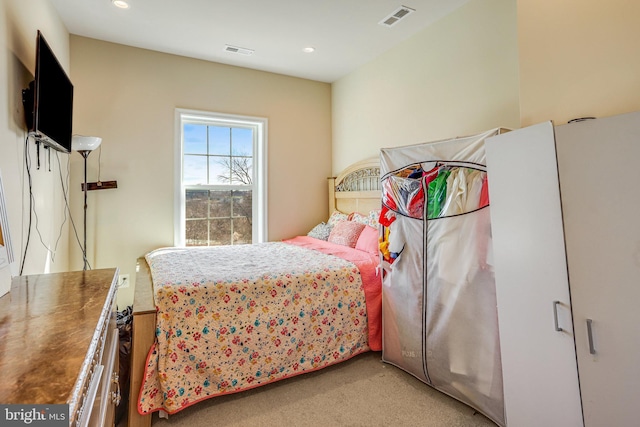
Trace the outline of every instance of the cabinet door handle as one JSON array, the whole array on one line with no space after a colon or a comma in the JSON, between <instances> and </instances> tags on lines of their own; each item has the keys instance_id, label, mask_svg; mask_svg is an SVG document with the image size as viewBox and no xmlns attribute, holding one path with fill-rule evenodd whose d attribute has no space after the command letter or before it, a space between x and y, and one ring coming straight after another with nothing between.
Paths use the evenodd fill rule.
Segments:
<instances>
[{"instance_id":1,"label":"cabinet door handle","mask_svg":"<svg viewBox=\"0 0 640 427\"><path fill-rule=\"evenodd\" d=\"M553 303L554 323L555 327L555 331L556 331L560 332L564 330L558 325L558 320L557 307L559 303L560 305L560 301L554 301Z\"/></svg>"},{"instance_id":2,"label":"cabinet door handle","mask_svg":"<svg viewBox=\"0 0 640 427\"><path fill-rule=\"evenodd\" d=\"M593 338L592 323L592 319L586 319L588 337L589 349L590 354L594 355L596 352L594 345Z\"/></svg>"}]
</instances>

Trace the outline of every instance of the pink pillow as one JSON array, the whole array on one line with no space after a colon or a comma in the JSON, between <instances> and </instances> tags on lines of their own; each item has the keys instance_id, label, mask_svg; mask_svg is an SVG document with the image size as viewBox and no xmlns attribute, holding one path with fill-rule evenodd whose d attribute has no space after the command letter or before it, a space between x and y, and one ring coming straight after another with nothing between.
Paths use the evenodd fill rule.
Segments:
<instances>
[{"instance_id":1,"label":"pink pillow","mask_svg":"<svg viewBox=\"0 0 640 427\"><path fill-rule=\"evenodd\" d=\"M344 221L338 221L332 229L328 239L329 242L354 248L355 247L359 236L365 226L364 224L352 221L342 220Z\"/></svg>"},{"instance_id":2,"label":"pink pillow","mask_svg":"<svg viewBox=\"0 0 640 427\"><path fill-rule=\"evenodd\" d=\"M365 226L361 232L356 243L355 248L375 255L379 255L379 235L378 230L370 226Z\"/></svg>"}]
</instances>

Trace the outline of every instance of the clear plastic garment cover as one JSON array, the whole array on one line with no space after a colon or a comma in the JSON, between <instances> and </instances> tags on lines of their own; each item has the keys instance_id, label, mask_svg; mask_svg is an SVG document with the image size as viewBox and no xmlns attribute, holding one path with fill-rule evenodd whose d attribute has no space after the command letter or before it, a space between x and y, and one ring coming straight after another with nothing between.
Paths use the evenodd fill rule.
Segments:
<instances>
[{"instance_id":1,"label":"clear plastic garment cover","mask_svg":"<svg viewBox=\"0 0 640 427\"><path fill-rule=\"evenodd\" d=\"M383 360L404 370L426 383L480 411L499 425L505 426L502 377L491 240L491 231L484 140L500 133L503 129L495 129L478 135L381 150L381 182L382 186L381 243L383 270Z\"/></svg>"}]
</instances>

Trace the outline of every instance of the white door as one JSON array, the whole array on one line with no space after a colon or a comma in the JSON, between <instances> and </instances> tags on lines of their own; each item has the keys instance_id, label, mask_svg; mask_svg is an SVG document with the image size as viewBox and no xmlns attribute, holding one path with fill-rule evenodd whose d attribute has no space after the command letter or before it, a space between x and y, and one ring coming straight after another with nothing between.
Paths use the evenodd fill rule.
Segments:
<instances>
[{"instance_id":1,"label":"white door","mask_svg":"<svg viewBox=\"0 0 640 427\"><path fill-rule=\"evenodd\" d=\"M505 409L507 425L515 427L570 427L583 426L572 323L553 128L549 122L486 139L486 151L493 241L499 328L502 359Z\"/></svg>"},{"instance_id":2,"label":"white door","mask_svg":"<svg viewBox=\"0 0 640 427\"><path fill-rule=\"evenodd\" d=\"M640 402L640 272L640 120L640 112L611 117L556 127L556 133L560 179L564 217L577 352L585 425L594 427L607 426L639 426L638 409ZM591 319L592 339L591 352L587 325L587 319Z\"/></svg>"}]
</instances>

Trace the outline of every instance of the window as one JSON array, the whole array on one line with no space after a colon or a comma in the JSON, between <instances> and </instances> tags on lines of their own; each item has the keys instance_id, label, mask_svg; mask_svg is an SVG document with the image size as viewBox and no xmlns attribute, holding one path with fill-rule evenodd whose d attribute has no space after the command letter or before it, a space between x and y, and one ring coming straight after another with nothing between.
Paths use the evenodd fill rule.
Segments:
<instances>
[{"instance_id":1,"label":"window","mask_svg":"<svg viewBox=\"0 0 640 427\"><path fill-rule=\"evenodd\" d=\"M176 183L177 191L176 204L175 245L180 246L207 246L250 243L266 241L266 131L267 119L177 109L176 114Z\"/></svg>"}]
</instances>

